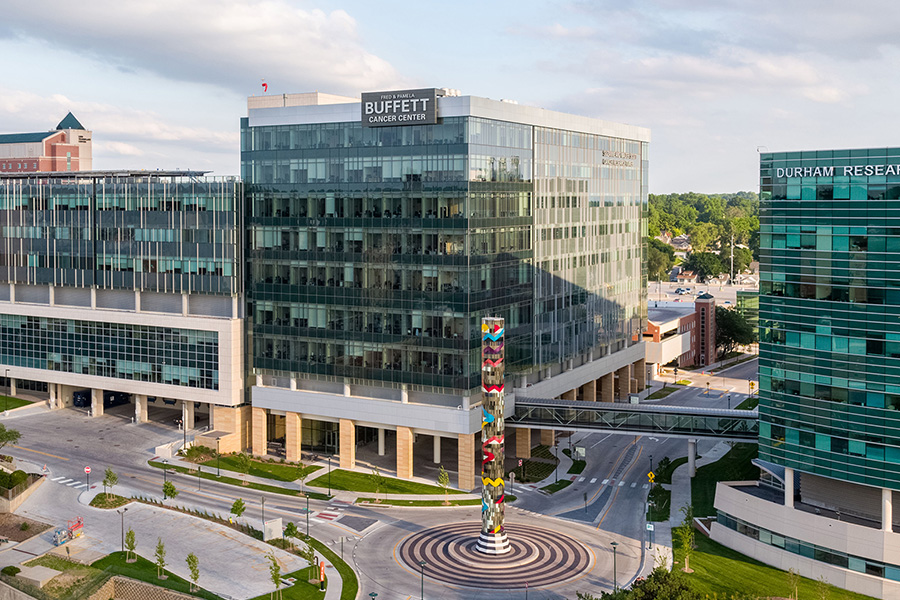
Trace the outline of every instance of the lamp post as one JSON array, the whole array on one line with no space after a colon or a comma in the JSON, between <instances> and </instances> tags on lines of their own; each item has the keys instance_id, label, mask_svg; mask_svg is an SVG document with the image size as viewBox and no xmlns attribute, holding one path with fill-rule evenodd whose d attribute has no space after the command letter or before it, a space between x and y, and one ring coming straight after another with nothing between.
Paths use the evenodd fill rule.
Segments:
<instances>
[{"instance_id":1,"label":"lamp post","mask_svg":"<svg viewBox=\"0 0 900 600\"><path fill-rule=\"evenodd\" d=\"M199 492L201 488L202 470L202 465L198 463L198 490Z\"/></svg>"},{"instance_id":2,"label":"lamp post","mask_svg":"<svg viewBox=\"0 0 900 600\"><path fill-rule=\"evenodd\" d=\"M554 471L555 479L555 483L558 483L558 474L559 468L558 461L559 463L558 456L558 446L555 439L554 440L554 456L556 460L556 467Z\"/></svg>"},{"instance_id":3,"label":"lamp post","mask_svg":"<svg viewBox=\"0 0 900 600\"><path fill-rule=\"evenodd\" d=\"M263 526L263 531L265 531L265 497L261 497L261 511Z\"/></svg>"},{"instance_id":4,"label":"lamp post","mask_svg":"<svg viewBox=\"0 0 900 600\"><path fill-rule=\"evenodd\" d=\"M163 463L164 481L164 489L163 487L164 494L164 500L167 499L166 490L165 491L167 480L167 471L168 459L163 459Z\"/></svg>"},{"instance_id":5,"label":"lamp post","mask_svg":"<svg viewBox=\"0 0 900 600\"><path fill-rule=\"evenodd\" d=\"M184 421L183 419L179 419L175 422L182 428L183 432L183 442L182 451L186 453L186 429L184 425Z\"/></svg>"},{"instance_id":6,"label":"lamp post","mask_svg":"<svg viewBox=\"0 0 900 600\"><path fill-rule=\"evenodd\" d=\"M329 491L328 493L330 497L332 493L331 490L331 457L329 454L328 459L328 484Z\"/></svg>"},{"instance_id":7,"label":"lamp post","mask_svg":"<svg viewBox=\"0 0 900 600\"><path fill-rule=\"evenodd\" d=\"M378 596L378 594L374 592L373 592L369 594L369 597L373 600Z\"/></svg>"},{"instance_id":8,"label":"lamp post","mask_svg":"<svg viewBox=\"0 0 900 600\"><path fill-rule=\"evenodd\" d=\"M116 510L120 514L121 520L121 549L124 553L125 548L124 547L124 514L129 508L125 507L120 510Z\"/></svg>"},{"instance_id":9,"label":"lamp post","mask_svg":"<svg viewBox=\"0 0 900 600\"><path fill-rule=\"evenodd\" d=\"M309 517L310 513L309 504L309 497L307 493L306 496L306 515L307 535L307 539L309 539L309 535L310 531L309 527Z\"/></svg>"},{"instance_id":10,"label":"lamp post","mask_svg":"<svg viewBox=\"0 0 900 600\"><path fill-rule=\"evenodd\" d=\"M614 592L618 591L617 590L617 565L616 567L617 550L618 542L613 541L609 544L612 546L614 554Z\"/></svg>"},{"instance_id":11,"label":"lamp post","mask_svg":"<svg viewBox=\"0 0 900 600\"><path fill-rule=\"evenodd\" d=\"M424 600L424 569L427 563L423 560L419 560L419 564L421 568L421 585L420 600Z\"/></svg>"},{"instance_id":12,"label":"lamp post","mask_svg":"<svg viewBox=\"0 0 900 600\"><path fill-rule=\"evenodd\" d=\"M216 473L217 478L220 477L220 452L219 448L220 444L220 437L216 437L216 444L217 464L216 462L217 468L217 475Z\"/></svg>"},{"instance_id":13,"label":"lamp post","mask_svg":"<svg viewBox=\"0 0 900 600\"><path fill-rule=\"evenodd\" d=\"M12 391L12 384L11 380L9 377L10 368L6 368L5 371L5 378L7 379L8 387L8 394L11 395ZM5 397L4 399L4 412L5 412L7 405L7 401Z\"/></svg>"}]
</instances>

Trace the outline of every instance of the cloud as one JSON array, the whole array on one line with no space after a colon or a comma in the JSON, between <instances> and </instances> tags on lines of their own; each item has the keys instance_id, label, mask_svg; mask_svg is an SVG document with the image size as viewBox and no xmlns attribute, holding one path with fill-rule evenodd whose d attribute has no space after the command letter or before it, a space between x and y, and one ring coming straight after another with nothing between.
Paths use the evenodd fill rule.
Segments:
<instances>
[{"instance_id":1,"label":"cloud","mask_svg":"<svg viewBox=\"0 0 900 600\"><path fill-rule=\"evenodd\" d=\"M115 154L127 156L142 156L145 154L142 150L131 144L120 142L97 142L92 144L94 153L98 153Z\"/></svg>"},{"instance_id":2,"label":"cloud","mask_svg":"<svg viewBox=\"0 0 900 600\"><path fill-rule=\"evenodd\" d=\"M170 79L221 86L242 94L259 92L260 78L266 78L270 92L324 91L357 95L359 90L392 88L409 84L389 63L366 50L358 34L356 22L344 11L300 10L281 0L220 1L216 0L158 0L146 3L123 2L116 0L93 0L89 4L51 0L38 3L15 3L4 10L5 27L22 37L36 39L81 53L88 53L123 70L142 69Z\"/></svg>"}]
</instances>

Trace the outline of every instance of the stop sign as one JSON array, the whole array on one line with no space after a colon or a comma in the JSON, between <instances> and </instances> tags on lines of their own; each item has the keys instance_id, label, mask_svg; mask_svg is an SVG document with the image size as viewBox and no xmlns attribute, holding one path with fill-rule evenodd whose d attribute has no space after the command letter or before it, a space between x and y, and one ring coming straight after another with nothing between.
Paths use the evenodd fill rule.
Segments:
<instances>
[{"instance_id":1,"label":"stop sign","mask_svg":"<svg viewBox=\"0 0 900 600\"><path fill-rule=\"evenodd\" d=\"M89 466L85 466L84 469L85 474L90 474L91 472L91 467Z\"/></svg>"}]
</instances>

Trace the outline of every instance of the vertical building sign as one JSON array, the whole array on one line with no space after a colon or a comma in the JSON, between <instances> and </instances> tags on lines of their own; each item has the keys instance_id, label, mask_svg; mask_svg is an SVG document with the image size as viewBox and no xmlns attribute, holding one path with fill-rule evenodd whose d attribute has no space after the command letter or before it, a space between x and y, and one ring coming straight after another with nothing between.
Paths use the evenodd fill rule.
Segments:
<instances>
[{"instance_id":1,"label":"vertical building sign","mask_svg":"<svg viewBox=\"0 0 900 600\"><path fill-rule=\"evenodd\" d=\"M482 530L476 546L479 551L490 554L501 554L511 551L504 527L504 416L504 319L489 317L482 320L482 379L483 401L482 438Z\"/></svg>"}]
</instances>

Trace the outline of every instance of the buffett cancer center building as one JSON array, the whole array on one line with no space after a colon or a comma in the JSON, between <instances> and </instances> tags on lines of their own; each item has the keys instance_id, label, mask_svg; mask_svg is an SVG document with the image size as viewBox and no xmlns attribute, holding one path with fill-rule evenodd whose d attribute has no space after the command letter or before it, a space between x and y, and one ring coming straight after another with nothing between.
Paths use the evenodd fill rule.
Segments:
<instances>
[{"instance_id":1,"label":"buffett cancer center building","mask_svg":"<svg viewBox=\"0 0 900 600\"><path fill-rule=\"evenodd\" d=\"M645 371L641 333L646 320L646 290L642 270L646 221L648 130L640 128L459 94L452 90L425 89L363 94L362 100L316 93L249 98L249 116L242 120L242 177L246 185L248 366L256 384L252 386L252 452L263 455L271 443L285 443L287 458L297 458L301 448L339 454L341 467L354 467L356 447L371 443L380 456L395 447L397 476L422 474L412 461L415 438L433 438L433 461L458 471L460 488L473 488L476 469L475 434L481 430L481 317L505 318L507 391L533 396L610 401L644 385ZM531 431L517 431L517 455L529 455Z\"/></svg>"}]
</instances>

